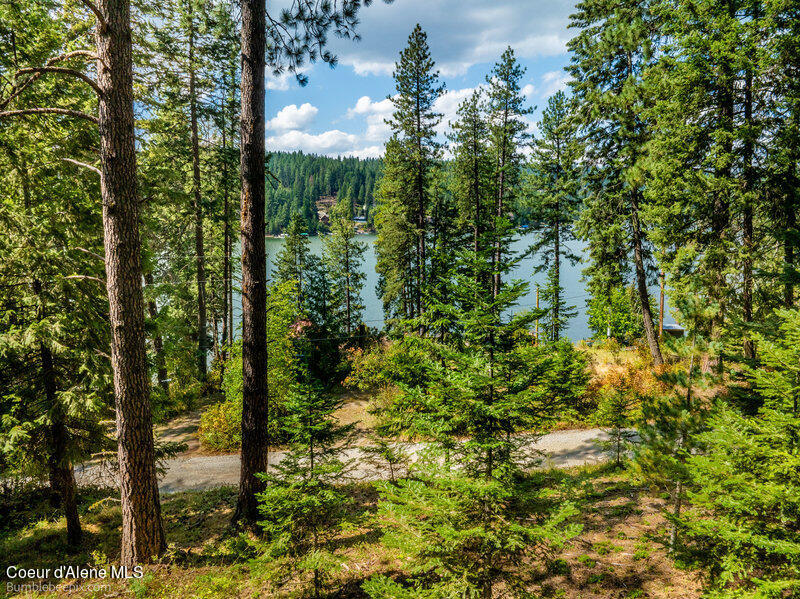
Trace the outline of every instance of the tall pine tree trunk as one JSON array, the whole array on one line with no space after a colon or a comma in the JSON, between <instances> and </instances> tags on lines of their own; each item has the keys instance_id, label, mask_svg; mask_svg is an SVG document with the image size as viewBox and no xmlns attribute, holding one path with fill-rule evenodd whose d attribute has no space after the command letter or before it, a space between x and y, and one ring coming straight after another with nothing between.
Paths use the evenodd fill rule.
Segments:
<instances>
[{"instance_id":1,"label":"tall pine tree trunk","mask_svg":"<svg viewBox=\"0 0 800 599\"><path fill-rule=\"evenodd\" d=\"M664 364L654 324L650 305L650 301L644 264L644 256L642 236L639 216L638 191L633 191L631 195L631 221L637 289L642 312L643 322L646 338L654 365Z\"/></svg>"},{"instance_id":2,"label":"tall pine tree trunk","mask_svg":"<svg viewBox=\"0 0 800 599\"><path fill-rule=\"evenodd\" d=\"M198 374L203 381L207 374L207 360L208 346L206 296L205 261L203 231L203 214L201 192L200 164L197 107L196 76L194 60L195 48L195 27L193 15L193 2L189 0L188 5L189 33L189 92L192 159L192 184L195 231L196 276L198 300L197 328L198 340Z\"/></svg>"},{"instance_id":3,"label":"tall pine tree trunk","mask_svg":"<svg viewBox=\"0 0 800 599\"><path fill-rule=\"evenodd\" d=\"M98 84L102 92L99 101L100 154L106 275L112 342L111 361L114 381L122 519L121 564L127 566L150 560L164 551L165 543L156 473L148 369L145 349L144 314L139 229L139 205L137 190L133 96L132 40L129 0L99 0L98 9L103 21L97 23Z\"/></svg>"},{"instance_id":4,"label":"tall pine tree trunk","mask_svg":"<svg viewBox=\"0 0 800 599\"><path fill-rule=\"evenodd\" d=\"M265 46L266 10L264 0L243 0L241 4L241 40L242 62L241 87L241 167L242 187L241 210L242 295L243 385L242 439L239 493L234 519L249 524L254 524L258 517L256 494L264 489L264 483L256 477L257 473L266 471L268 463L268 408L266 319L265 193Z\"/></svg>"}]
</instances>

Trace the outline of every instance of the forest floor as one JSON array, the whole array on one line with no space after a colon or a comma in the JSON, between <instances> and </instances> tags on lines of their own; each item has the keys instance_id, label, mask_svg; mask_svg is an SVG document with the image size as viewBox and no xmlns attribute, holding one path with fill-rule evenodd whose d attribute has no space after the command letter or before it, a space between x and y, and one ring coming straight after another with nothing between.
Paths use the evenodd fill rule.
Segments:
<instances>
[{"instance_id":1,"label":"forest floor","mask_svg":"<svg viewBox=\"0 0 800 599\"><path fill-rule=\"evenodd\" d=\"M692 599L700 596L700 581L693 571L677 569L663 548L667 525L661 513L665 503L622 473L606 465L566 469L556 469L534 473L535 482L552 489L555 501L572 501L580 511L573 519L583 530L562 548L533 555L518 566L513 575L534 597L576 599ZM175 493L163 496L162 505L169 550L162 564L148 567L143 579L95 580L68 591L63 588L49 595L23 593L19 596L54 597L218 598L299 597L309 593L309 577L290 560L260 559L252 538L230 533L229 524L237 493L234 487L221 487L209 490ZM86 489L81 495L81 517L86 534L80 551L71 553L65 548L64 520L42 499L21 500L16 516L4 523L0 544L4 563L27 567L53 567L64 564L86 564L101 567L118 559L121 518L119 507L108 489ZM342 530L334 544L343 564L328 583L326 596L345 599L365 597L360 585L372 575L398 576L404 570L401 556L380 542L382 523L376 512L378 496L374 483L362 482L343 487L353 502L351 524ZM0 597L7 591L3 580Z\"/></svg>"}]
</instances>

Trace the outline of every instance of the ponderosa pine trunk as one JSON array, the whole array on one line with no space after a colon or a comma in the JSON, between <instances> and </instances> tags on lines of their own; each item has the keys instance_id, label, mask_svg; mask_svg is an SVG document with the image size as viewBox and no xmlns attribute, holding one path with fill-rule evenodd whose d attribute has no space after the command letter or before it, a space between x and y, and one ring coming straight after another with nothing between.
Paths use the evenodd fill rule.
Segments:
<instances>
[{"instance_id":1,"label":"ponderosa pine trunk","mask_svg":"<svg viewBox=\"0 0 800 599\"><path fill-rule=\"evenodd\" d=\"M99 0L97 7L102 21L96 24L98 84L102 93L99 99L99 117L101 176L106 276L111 332L111 362L114 381L122 519L121 564L127 566L149 561L162 553L166 547L160 507L160 501L156 475L148 367L146 358L139 228L133 100L132 38L129 0Z\"/></svg>"},{"instance_id":2,"label":"ponderosa pine trunk","mask_svg":"<svg viewBox=\"0 0 800 599\"><path fill-rule=\"evenodd\" d=\"M203 212L202 205L197 107L196 77L194 60L195 48L195 26L193 16L193 3L189 0L188 7L189 29L189 91L192 158L192 184L195 233L196 276L198 299L197 331L198 339L198 357L197 361L198 371L201 380L205 380L207 373L207 357L208 349L206 295L205 264L203 229Z\"/></svg>"},{"instance_id":3,"label":"ponderosa pine trunk","mask_svg":"<svg viewBox=\"0 0 800 599\"><path fill-rule=\"evenodd\" d=\"M264 483L255 475L268 469L268 411L266 313L265 194L265 80L266 8L264 0L242 0L241 7L241 184L242 323L243 391L241 467L238 501L233 520L250 525L256 522L258 515L256 494L264 489Z\"/></svg>"},{"instance_id":4,"label":"ponderosa pine trunk","mask_svg":"<svg viewBox=\"0 0 800 599\"><path fill-rule=\"evenodd\" d=\"M631 195L631 214L632 236L638 297L640 302L646 339L655 366L663 364L663 360L654 324L650 305L650 301L644 264L644 257L641 228L639 217L638 191L633 191Z\"/></svg>"}]
</instances>

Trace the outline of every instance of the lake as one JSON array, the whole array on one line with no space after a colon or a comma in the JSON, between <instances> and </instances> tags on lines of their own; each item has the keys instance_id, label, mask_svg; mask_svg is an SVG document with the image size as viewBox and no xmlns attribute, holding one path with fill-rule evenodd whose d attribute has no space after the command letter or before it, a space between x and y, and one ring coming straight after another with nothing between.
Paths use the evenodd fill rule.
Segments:
<instances>
[{"instance_id":1,"label":"lake","mask_svg":"<svg viewBox=\"0 0 800 599\"><path fill-rule=\"evenodd\" d=\"M574 265L567 263L562 264L562 282L568 304L576 306L578 315L569 322L565 335L573 341L590 338L591 334L588 324L588 316L586 312L586 300L589 296L582 278L582 271L585 266L581 261ZM365 306L364 321L369 327L382 328L384 321L382 303L376 292L378 276L375 270L376 259L374 243L377 235L359 235L359 240L367 245L363 267L366 277L362 298ZM535 256L528 256L518 263L511 277L530 282L529 292L516 308L523 309L536 307L536 284L545 285L546 273L534 274L536 260ZM268 263L267 268L269 277L276 257L284 243L283 238L266 238L266 245ZM534 234L530 233L520 237L512 246L513 251L522 252L531 246ZM311 253L321 256L323 243L321 237L309 237ZM235 292L234 297L234 317L238 331L241 313L241 298ZM583 255L584 246L582 242L573 242L569 245L576 255ZM655 288L650 291L656 295L659 289ZM665 315L665 322L673 321Z\"/></svg>"}]
</instances>

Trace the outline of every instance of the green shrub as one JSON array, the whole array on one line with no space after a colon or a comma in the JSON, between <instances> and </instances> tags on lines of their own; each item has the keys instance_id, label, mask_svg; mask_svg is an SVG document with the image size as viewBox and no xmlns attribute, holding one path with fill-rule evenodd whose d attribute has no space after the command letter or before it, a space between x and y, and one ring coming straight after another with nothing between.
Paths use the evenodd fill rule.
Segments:
<instances>
[{"instance_id":1,"label":"green shrub","mask_svg":"<svg viewBox=\"0 0 800 599\"><path fill-rule=\"evenodd\" d=\"M199 434L201 444L205 447L219 451L235 450L241 446L241 425L242 403L225 401L210 406L202 413Z\"/></svg>"}]
</instances>

